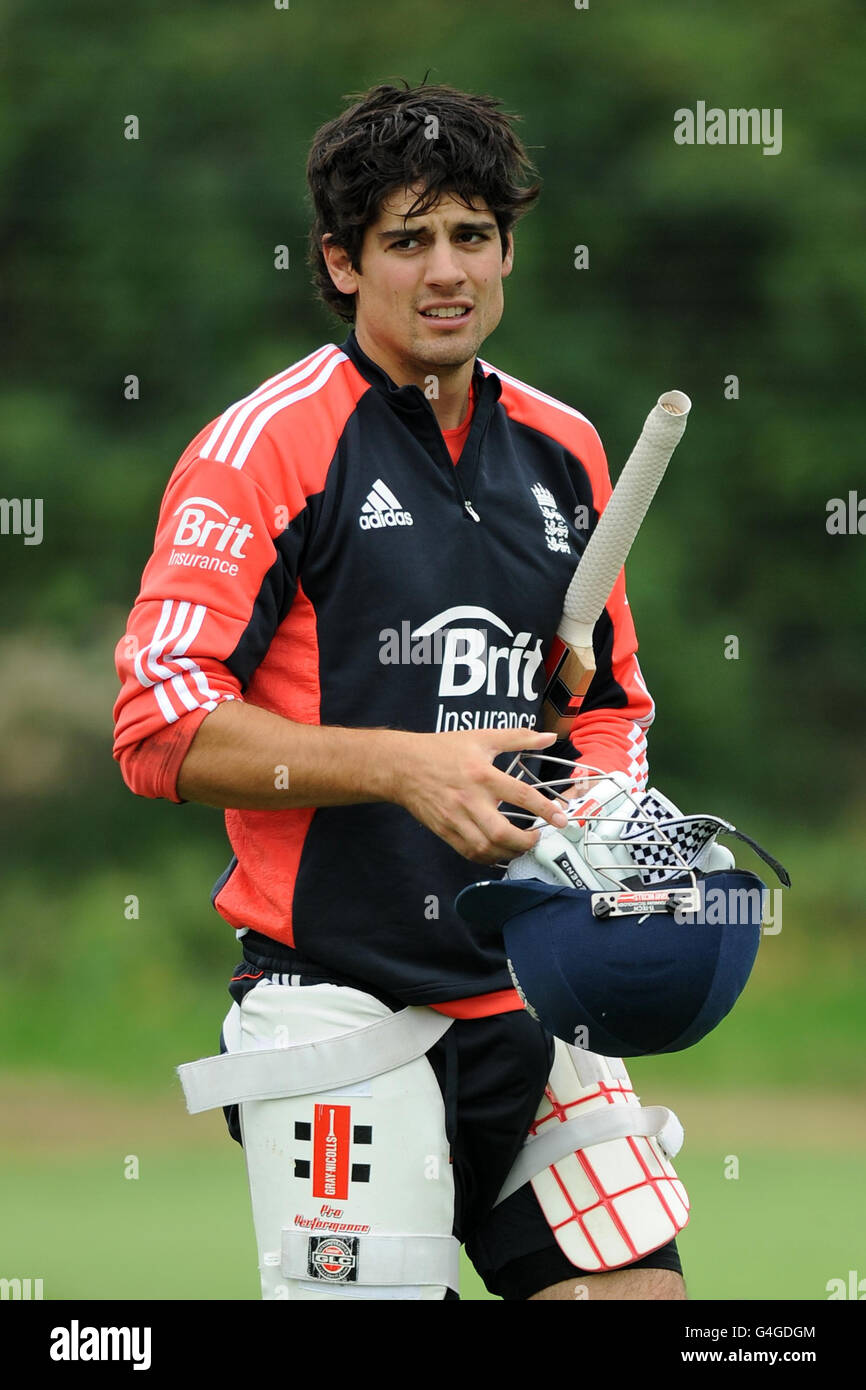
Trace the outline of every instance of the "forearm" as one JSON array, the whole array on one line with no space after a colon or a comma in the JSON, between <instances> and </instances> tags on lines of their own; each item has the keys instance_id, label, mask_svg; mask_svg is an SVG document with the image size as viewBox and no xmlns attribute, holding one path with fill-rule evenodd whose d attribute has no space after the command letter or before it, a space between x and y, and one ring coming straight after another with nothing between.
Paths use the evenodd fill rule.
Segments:
<instances>
[{"instance_id":1,"label":"forearm","mask_svg":"<svg viewBox=\"0 0 866 1390\"><path fill-rule=\"evenodd\" d=\"M205 717L191 742L176 783L180 798L222 808L262 810L341 806L372 802L389 802L401 806L463 856L491 865L534 847L539 831L517 829L497 808L504 799L555 825L564 826L567 822L560 805L493 766L498 753L548 748L555 735L524 729L423 733L386 729L360 729L301 725L253 705L229 700Z\"/></svg>"},{"instance_id":2,"label":"forearm","mask_svg":"<svg viewBox=\"0 0 866 1390\"><path fill-rule=\"evenodd\" d=\"M264 810L316 806L334 806L393 800L398 762L411 733L385 729L356 729L300 724L251 704L233 701L221 705L201 723L182 765L176 784L182 799L222 808Z\"/></svg>"}]
</instances>

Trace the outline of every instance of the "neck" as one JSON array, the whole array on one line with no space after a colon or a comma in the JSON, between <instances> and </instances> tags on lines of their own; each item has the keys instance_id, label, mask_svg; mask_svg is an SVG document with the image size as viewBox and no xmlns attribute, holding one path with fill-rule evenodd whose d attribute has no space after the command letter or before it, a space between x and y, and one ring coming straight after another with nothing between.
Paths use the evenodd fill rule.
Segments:
<instances>
[{"instance_id":1,"label":"neck","mask_svg":"<svg viewBox=\"0 0 866 1390\"><path fill-rule=\"evenodd\" d=\"M365 330L356 326L355 335L361 350L399 386L415 384L425 393L442 431L457 428L464 420L469 404L469 389L474 367L474 358L457 366L443 366L419 363L396 356L369 338Z\"/></svg>"}]
</instances>

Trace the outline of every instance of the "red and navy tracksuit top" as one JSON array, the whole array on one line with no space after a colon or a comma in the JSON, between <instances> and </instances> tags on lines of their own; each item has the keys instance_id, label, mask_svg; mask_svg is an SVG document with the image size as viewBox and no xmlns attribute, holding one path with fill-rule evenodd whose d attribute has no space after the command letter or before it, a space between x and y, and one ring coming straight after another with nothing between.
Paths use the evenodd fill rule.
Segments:
<instances>
[{"instance_id":1,"label":"red and navy tracksuit top","mask_svg":"<svg viewBox=\"0 0 866 1390\"><path fill-rule=\"evenodd\" d=\"M122 689L115 707L115 754L127 784L138 794L178 801L177 774L200 722L224 699L246 700L296 722L419 731L533 727L539 715L548 659L570 577L611 491L606 459L596 430L579 412L475 359L470 420L446 441L423 389L397 385L361 350L353 331L340 347L330 343L262 384L202 430L179 458L163 498L155 541L116 661ZM452 902L463 886L498 873L463 858L398 805L370 803L340 807L224 812L234 858L214 891L214 906L234 929L254 931L281 943L284 969L349 979L409 1004L449 1005L443 1011L469 1015L517 1007L500 938L485 938L456 915ZM646 732L654 711L636 659L637 643L621 573L595 632L597 672L566 741L550 751L628 773L636 789L646 783Z\"/></svg>"}]
</instances>

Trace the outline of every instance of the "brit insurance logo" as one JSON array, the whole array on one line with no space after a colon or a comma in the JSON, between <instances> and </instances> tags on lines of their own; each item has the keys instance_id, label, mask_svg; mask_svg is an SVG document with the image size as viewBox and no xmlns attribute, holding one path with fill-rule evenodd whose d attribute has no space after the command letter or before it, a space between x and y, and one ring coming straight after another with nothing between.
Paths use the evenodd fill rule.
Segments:
<instances>
[{"instance_id":1,"label":"brit insurance logo","mask_svg":"<svg viewBox=\"0 0 866 1390\"><path fill-rule=\"evenodd\" d=\"M404 509L395 495L387 486L382 479L377 479L372 486L362 507L359 519L361 529L369 530L413 525L413 518L410 512Z\"/></svg>"},{"instance_id":2,"label":"brit insurance logo","mask_svg":"<svg viewBox=\"0 0 866 1390\"><path fill-rule=\"evenodd\" d=\"M218 503L205 497L190 497L180 504L172 515L178 520L173 539L168 564L213 571L235 577L239 570L237 561L247 558L244 546L255 537L252 528L236 515L231 515Z\"/></svg>"},{"instance_id":3,"label":"brit insurance logo","mask_svg":"<svg viewBox=\"0 0 866 1390\"><path fill-rule=\"evenodd\" d=\"M435 732L465 729L535 727L543 672L542 639L527 631L514 631L504 620L486 607L463 605L445 609L410 632L387 629L380 633L380 660L385 664L435 664L441 666ZM502 699L514 702L510 708L496 706Z\"/></svg>"}]
</instances>

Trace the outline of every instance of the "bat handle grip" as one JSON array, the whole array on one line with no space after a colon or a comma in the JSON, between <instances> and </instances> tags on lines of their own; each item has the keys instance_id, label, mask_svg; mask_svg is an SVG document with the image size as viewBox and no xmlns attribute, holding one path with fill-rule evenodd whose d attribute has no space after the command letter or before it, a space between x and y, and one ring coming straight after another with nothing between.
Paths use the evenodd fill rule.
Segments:
<instances>
[{"instance_id":1,"label":"bat handle grip","mask_svg":"<svg viewBox=\"0 0 866 1390\"><path fill-rule=\"evenodd\" d=\"M558 629L557 634L566 645L574 649L592 647L594 624L574 619L563 613Z\"/></svg>"},{"instance_id":2,"label":"bat handle grip","mask_svg":"<svg viewBox=\"0 0 866 1390\"><path fill-rule=\"evenodd\" d=\"M660 397L657 404L670 414L675 415L687 415L691 408L691 400L686 394L678 390L671 390Z\"/></svg>"}]
</instances>

